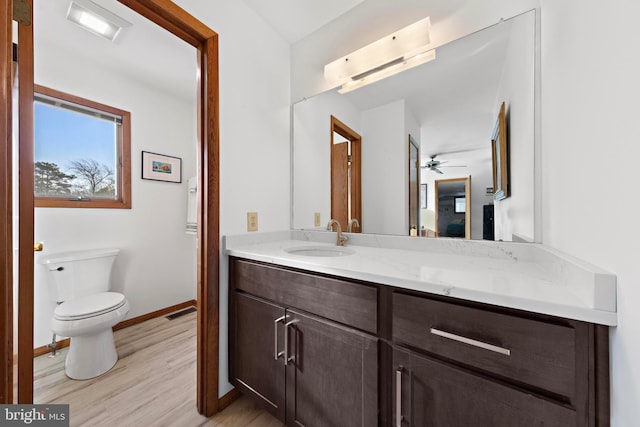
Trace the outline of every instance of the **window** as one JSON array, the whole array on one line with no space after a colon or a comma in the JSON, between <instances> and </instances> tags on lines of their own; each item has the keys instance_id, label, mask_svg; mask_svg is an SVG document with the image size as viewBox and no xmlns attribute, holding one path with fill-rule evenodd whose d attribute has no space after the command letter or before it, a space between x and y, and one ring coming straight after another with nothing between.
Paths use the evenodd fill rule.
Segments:
<instances>
[{"instance_id":1,"label":"window","mask_svg":"<svg viewBox=\"0 0 640 427\"><path fill-rule=\"evenodd\" d=\"M130 113L125 111L41 86L36 85L34 96L35 101L34 122L34 173L35 207L119 208L131 209L130 126Z\"/></svg>"},{"instance_id":2,"label":"window","mask_svg":"<svg viewBox=\"0 0 640 427\"><path fill-rule=\"evenodd\" d=\"M465 213L466 211L466 197L455 197L454 200L454 212L457 213Z\"/></svg>"}]
</instances>

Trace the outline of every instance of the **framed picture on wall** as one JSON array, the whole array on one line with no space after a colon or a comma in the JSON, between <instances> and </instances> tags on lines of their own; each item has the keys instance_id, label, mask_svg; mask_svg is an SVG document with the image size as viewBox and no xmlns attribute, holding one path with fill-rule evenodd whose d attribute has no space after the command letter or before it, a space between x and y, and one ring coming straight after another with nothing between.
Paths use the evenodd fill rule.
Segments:
<instances>
[{"instance_id":1,"label":"framed picture on wall","mask_svg":"<svg viewBox=\"0 0 640 427\"><path fill-rule=\"evenodd\" d=\"M181 158L144 151L142 151L142 179L177 183L181 183L182 173Z\"/></svg>"},{"instance_id":2,"label":"framed picture on wall","mask_svg":"<svg viewBox=\"0 0 640 427\"><path fill-rule=\"evenodd\" d=\"M426 209L427 207L427 184L421 184L420 187L420 209Z\"/></svg>"}]
</instances>

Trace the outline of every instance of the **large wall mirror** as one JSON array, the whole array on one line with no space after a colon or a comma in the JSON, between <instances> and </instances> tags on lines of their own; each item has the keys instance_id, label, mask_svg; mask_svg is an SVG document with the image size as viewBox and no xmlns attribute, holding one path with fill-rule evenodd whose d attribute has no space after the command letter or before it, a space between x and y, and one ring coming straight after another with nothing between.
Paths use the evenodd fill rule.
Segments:
<instances>
[{"instance_id":1,"label":"large wall mirror","mask_svg":"<svg viewBox=\"0 0 640 427\"><path fill-rule=\"evenodd\" d=\"M296 103L293 107L293 176L292 225L294 229L316 229L318 213L324 226L331 216L331 116L335 117L361 136L361 217L357 218L363 233L409 235L415 226L418 236L534 242L535 70L535 11L530 11L436 48L435 60L344 94L331 90ZM505 102L509 197L499 200L494 199L491 141L502 102ZM409 135L419 148L419 182L410 184L412 163L407 145ZM420 203L419 215L412 215L410 191L416 186L426 190L426 203ZM462 192L451 191L449 183L457 179L470 183ZM465 209L456 209L456 203L461 206L463 197Z\"/></svg>"}]
</instances>

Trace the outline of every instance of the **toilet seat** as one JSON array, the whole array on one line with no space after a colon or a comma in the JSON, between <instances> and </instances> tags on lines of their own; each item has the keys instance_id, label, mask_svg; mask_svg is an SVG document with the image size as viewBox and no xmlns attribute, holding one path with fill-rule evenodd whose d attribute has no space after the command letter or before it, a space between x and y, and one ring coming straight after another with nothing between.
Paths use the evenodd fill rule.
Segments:
<instances>
[{"instance_id":1,"label":"toilet seat","mask_svg":"<svg viewBox=\"0 0 640 427\"><path fill-rule=\"evenodd\" d=\"M55 308L54 315L55 320L69 321L85 319L101 315L118 309L126 304L126 300L123 294L112 292L104 292L96 294L72 299L64 302Z\"/></svg>"}]
</instances>

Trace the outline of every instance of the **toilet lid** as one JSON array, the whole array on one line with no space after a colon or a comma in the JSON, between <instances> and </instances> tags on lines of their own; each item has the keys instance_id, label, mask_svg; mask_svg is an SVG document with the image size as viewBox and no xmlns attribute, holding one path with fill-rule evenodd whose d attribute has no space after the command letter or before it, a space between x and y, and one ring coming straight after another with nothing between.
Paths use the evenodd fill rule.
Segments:
<instances>
[{"instance_id":1,"label":"toilet lid","mask_svg":"<svg viewBox=\"0 0 640 427\"><path fill-rule=\"evenodd\" d=\"M96 316L116 309L127 303L123 294L112 292L104 292L102 293L72 299L64 302L56 307L54 314L55 318L59 320L71 320Z\"/></svg>"}]
</instances>

